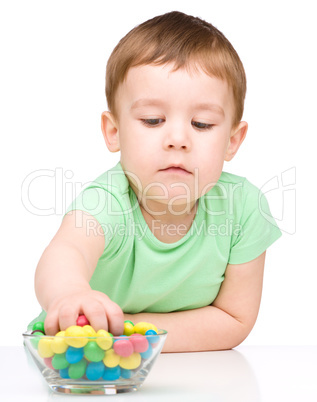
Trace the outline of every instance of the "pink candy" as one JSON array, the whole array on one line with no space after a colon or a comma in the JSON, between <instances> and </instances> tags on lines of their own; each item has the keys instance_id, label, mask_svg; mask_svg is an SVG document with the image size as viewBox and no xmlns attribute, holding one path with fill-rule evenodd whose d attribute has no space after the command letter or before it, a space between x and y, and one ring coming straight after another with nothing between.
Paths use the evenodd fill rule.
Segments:
<instances>
[{"instance_id":1,"label":"pink candy","mask_svg":"<svg viewBox=\"0 0 317 402\"><path fill-rule=\"evenodd\" d=\"M127 339L121 339L123 340L118 340L114 342L113 348L116 354L123 357L129 357L134 351L133 344Z\"/></svg>"},{"instance_id":2,"label":"pink candy","mask_svg":"<svg viewBox=\"0 0 317 402\"><path fill-rule=\"evenodd\" d=\"M54 367L52 365L52 358L54 357L48 357L50 358L45 358L43 359L46 366L49 368L54 370Z\"/></svg>"},{"instance_id":3,"label":"pink candy","mask_svg":"<svg viewBox=\"0 0 317 402\"><path fill-rule=\"evenodd\" d=\"M132 334L129 338L125 338L115 341L114 345L113 346L115 353L123 357L128 357L133 353L142 353L147 351L149 347L149 343L147 339L143 335L135 333L136 334Z\"/></svg>"},{"instance_id":4,"label":"pink candy","mask_svg":"<svg viewBox=\"0 0 317 402\"><path fill-rule=\"evenodd\" d=\"M76 325L79 326L84 327L82 326L88 325L90 324L88 320L85 315L79 315L76 322Z\"/></svg>"},{"instance_id":5,"label":"pink candy","mask_svg":"<svg viewBox=\"0 0 317 402\"><path fill-rule=\"evenodd\" d=\"M133 347L134 351L138 353L142 353L148 350L149 345L148 341L145 337L141 335L136 333L137 334L132 334L130 337L130 341L133 345Z\"/></svg>"}]
</instances>

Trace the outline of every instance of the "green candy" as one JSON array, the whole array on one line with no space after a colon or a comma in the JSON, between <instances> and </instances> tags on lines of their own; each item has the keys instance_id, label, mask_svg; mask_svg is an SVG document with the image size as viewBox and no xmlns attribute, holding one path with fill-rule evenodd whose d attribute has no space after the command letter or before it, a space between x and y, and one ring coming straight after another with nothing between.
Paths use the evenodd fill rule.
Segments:
<instances>
[{"instance_id":1,"label":"green candy","mask_svg":"<svg viewBox=\"0 0 317 402\"><path fill-rule=\"evenodd\" d=\"M88 362L84 359L82 359L82 360L76 363L72 364L69 365L68 372L70 378L73 379L78 379L84 376L85 374L87 363Z\"/></svg>"},{"instance_id":2,"label":"green candy","mask_svg":"<svg viewBox=\"0 0 317 402\"><path fill-rule=\"evenodd\" d=\"M69 362L66 359L66 353L61 353L63 354L55 354L53 358L52 359L52 366L56 369L58 370L67 368L69 366Z\"/></svg>"},{"instance_id":3,"label":"green candy","mask_svg":"<svg viewBox=\"0 0 317 402\"><path fill-rule=\"evenodd\" d=\"M38 322L36 322L33 324L32 331L38 330L43 332L45 334L44 326L44 322L40 321Z\"/></svg>"},{"instance_id":4,"label":"green candy","mask_svg":"<svg viewBox=\"0 0 317 402\"><path fill-rule=\"evenodd\" d=\"M32 336L30 340L31 343L34 349L37 349L38 348L38 344L41 338L42 336L43 338L43 333L39 332L35 332Z\"/></svg>"},{"instance_id":5,"label":"green candy","mask_svg":"<svg viewBox=\"0 0 317 402\"><path fill-rule=\"evenodd\" d=\"M87 343L84 348L84 354L87 359L92 362L97 362L102 361L105 356L105 351L99 347L97 343L95 341L91 341Z\"/></svg>"}]
</instances>

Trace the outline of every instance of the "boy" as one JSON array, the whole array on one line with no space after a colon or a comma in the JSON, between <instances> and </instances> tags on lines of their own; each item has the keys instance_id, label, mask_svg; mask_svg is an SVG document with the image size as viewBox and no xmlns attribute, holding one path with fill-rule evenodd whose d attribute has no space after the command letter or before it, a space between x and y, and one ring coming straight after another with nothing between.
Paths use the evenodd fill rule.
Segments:
<instances>
[{"instance_id":1,"label":"boy","mask_svg":"<svg viewBox=\"0 0 317 402\"><path fill-rule=\"evenodd\" d=\"M109 112L102 113L102 130L107 147L112 152L121 151L120 163L96 179L71 205L56 235L41 257L35 274L35 291L44 311L46 333L51 334L75 324L78 315L83 312L96 330L104 328L116 335L122 334L124 320L151 322L169 332L164 351L195 351L230 349L241 343L251 331L258 313L262 287L265 251L281 234L274 221L268 222L269 209L266 201L259 191L244 178L222 172L223 163L232 159L246 136L248 123L241 121L246 89L246 80L243 66L236 52L223 34L210 24L179 12L171 12L145 22L128 33L115 48L107 64L106 90Z\"/></svg>"}]
</instances>

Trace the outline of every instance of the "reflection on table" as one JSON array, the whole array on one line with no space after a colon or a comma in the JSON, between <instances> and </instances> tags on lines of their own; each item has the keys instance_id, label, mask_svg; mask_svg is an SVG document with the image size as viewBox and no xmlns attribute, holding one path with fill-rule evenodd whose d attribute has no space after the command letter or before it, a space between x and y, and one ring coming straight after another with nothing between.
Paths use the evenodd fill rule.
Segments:
<instances>
[{"instance_id":1,"label":"reflection on table","mask_svg":"<svg viewBox=\"0 0 317 402\"><path fill-rule=\"evenodd\" d=\"M296 401L317 402L317 372L316 368L317 354L317 346L278 347L268 346L241 346L234 350L214 352L161 354L145 382L139 390L135 392L113 396L115 402L126 401L179 401L246 402L291 402ZM33 361L28 359L23 347L0 347L1 358L0 362L0 400L5 402L18 401L28 402L47 401L69 402L77 397L53 393L45 382ZM86 402L99 400L97 396L80 396L78 400Z\"/></svg>"}]
</instances>

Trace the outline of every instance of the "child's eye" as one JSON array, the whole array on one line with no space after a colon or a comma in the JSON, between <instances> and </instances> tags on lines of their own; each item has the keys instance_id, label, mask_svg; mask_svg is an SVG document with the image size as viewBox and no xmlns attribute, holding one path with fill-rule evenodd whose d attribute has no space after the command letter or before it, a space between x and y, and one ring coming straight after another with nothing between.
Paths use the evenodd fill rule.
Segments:
<instances>
[{"instance_id":1,"label":"child's eye","mask_svg":"<svg viewBox=\"0 0 317 402\"><path fill-rule=\"evenodd\" d=\"M157 126L165 121L164 120L164 119L159 118L155 118L153 119L141 119L142 123L146 125L146 126L153 127Z\"/></svg>"},{"instance_id":2,"label":"child's eye","mask_svg":"<svg viewBox=\"0 0 317 402\"><path fill-rule=\"evenodd\" d=\"M207 130L212 128L213 126L213 124L202 123L200 122L192 121L191 124L196 128L202 130Z\"/></svg>"}]
</instances>

